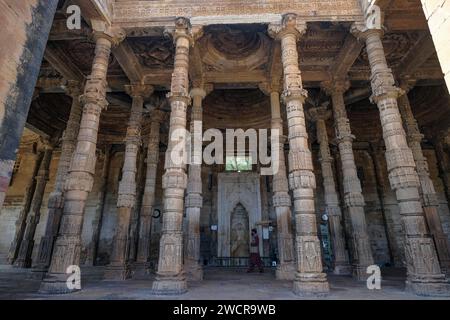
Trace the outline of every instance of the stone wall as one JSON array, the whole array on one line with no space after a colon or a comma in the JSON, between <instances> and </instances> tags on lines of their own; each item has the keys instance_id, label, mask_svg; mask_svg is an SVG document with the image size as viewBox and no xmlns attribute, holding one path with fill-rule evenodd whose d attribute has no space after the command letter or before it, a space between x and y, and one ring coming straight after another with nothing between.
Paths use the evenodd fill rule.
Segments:
<instances>
[{"instance_id":1,"label":"stone wall","mask_svg":"<svg viewBox=\"0 0 450 320\"><path fill-rule=\"evenodd\" d=\"M448 89L450 89L450 36L449 32L450 28L450 0L421 0L423 9L425 14L437 53L442 70L445 76L445 79Z\"/></svg>"},{"instance_id":2,"label":"stone wall","mask_svg":"<svg viewBox=\"0 0 450 320\"><path fill-rule=\"evenodd\" d=\"M0 0L0 26L2 30L0 34L0 42L2 46L0 52L0 134L2 138L0 142L0 208L3 202L9 183L16 156L16 151L18 147L27 116L50 29L58 0L24 0L18 1Z\"/></svg>"}]
</instances>

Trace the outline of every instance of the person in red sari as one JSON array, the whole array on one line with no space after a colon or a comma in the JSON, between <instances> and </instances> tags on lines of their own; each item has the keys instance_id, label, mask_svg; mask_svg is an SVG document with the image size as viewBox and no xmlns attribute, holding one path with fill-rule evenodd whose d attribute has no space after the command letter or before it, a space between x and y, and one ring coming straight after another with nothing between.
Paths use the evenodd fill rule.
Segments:
<instances>
[{"instance_id":1,"label":"person in red sari","mask_svg":"<svg viewBox=\"0 0 450 320\"><path fill-rule=\"evenodd\" d=\"M250 255L250 265L248 271L247 269L248 274L249 272L253 272L253 271L256 265L257 266L260 272L264 272L262 262L259 251L259 238L256 229L252 229L251 234Z\"/></svg>"}]
</instances>

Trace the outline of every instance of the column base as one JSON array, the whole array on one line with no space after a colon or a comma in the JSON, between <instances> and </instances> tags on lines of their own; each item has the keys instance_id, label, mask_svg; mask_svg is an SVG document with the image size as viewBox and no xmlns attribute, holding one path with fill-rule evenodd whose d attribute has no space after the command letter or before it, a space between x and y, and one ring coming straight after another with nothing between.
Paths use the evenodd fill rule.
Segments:
<instances>
[{"instance_id":1,"label":"column base","mask_svg":"<svg viewBox=\"0 0 450 320\"><path fill-rule=\"evenodd\" d=\"M367 280L370 275L368 274L367 273L367 266L357 265L353 265L352 277L356 280L359 281L367 281Z\"/></svg>"},{"instance_id":2,"label":"column base","mask_svg":"<svg viewBox=\"0 0 450 320\"><path fill-rule=\"evenodd\" d=\"M123 264L119 265L108 265L106 268L104 275L104 279L107 280L112 280L121 281L126 280L131 278L131 270L128 264Z\"/></svg>"},{"instance_id":3,"label":"column base","mask_svg":"<svg viewBox=\"0 0 450 320\"><path fill-rule=\"evenodd\" d=\"M80 289L69 289L67 284L68 276L67 274L62 274L50 273L45 275L45 279L41 282L40 288L38 292L41 294L67 294L74 293L80 291Z\"/></svg>"},{"instance_id":4,"label":"column base","mask_svg":"<svg viewBox=\"0 0 450 320\"><path fill-rule=\"evenodd\" d=\"M443 297L450 297L450 283L446 280L429 280L415 281L407 280L405 290L413 293L419 296Z\"/></svg>"},{"instance_id":5,"label":"column base","mask_svg":"<svg viewBox=\"0 0 450 320\"><path fill-rule=\"evenodd\" d=\"M276 271L276 279L279 280L294 280L295 278L296 268L295 270L295 265L292 261L288 263L282 263L277 266Z\"/></svg>"},{"instance_id":6,"label":"column base","mask_svg":"<svg viewBox=\"0 0 450 320\"><path fill-rule=\"evenodd\" d=\"M132 279L139 279L146 280L150 278L154 274L151 268L149 263L145 262L137 262L133 264L131 275L132 274Z\"/></svg>"},{"instance_id":7,"label":"column base","mask_svg":"<svg viewBox=\"0 0 450 320\"><path fill-rule=\"evenodd\" d=\"M174 277L162 276L158 276L156 280L153 282L152 289L152 294L157 295L180 295L184 294L188 291L187 288L187 282L185 277L176 276Z\"/></svg>"},{"instance_id":8,"label":"column base","mask_svg":"<svg viewBox=\"0 0 450 320\"><path fill-rule=\"evenodd\" d=\"M338 275L352 275L352 268L350 265L346 264L341 264L343 265L335 265L333 270L333 274Z\"/></svg>"},{"instance_id":9,"label":"column base","mask_svg":"<svg viewBox=\"0 0 450 320\"><path fill-rule=\"evenodd\" d=\"M185 265L184 266L184 270L188 281L202 281L203 279L203 270L202 266L200 266L198 262L194 261L186 261Z\"/></svg>"},{"instance_id":10,"label":"column base","mask_svg":"<svg viewBox=\"0 0 450 320\"><path fill-rule=\"evenodd\" d=\"M326 297L329 293L329 285L327 279L326 274L322 273L306 274L308 273L296 273L293 285L293 292L297 295L303 297Z\"/></svg>"}]
</instances>

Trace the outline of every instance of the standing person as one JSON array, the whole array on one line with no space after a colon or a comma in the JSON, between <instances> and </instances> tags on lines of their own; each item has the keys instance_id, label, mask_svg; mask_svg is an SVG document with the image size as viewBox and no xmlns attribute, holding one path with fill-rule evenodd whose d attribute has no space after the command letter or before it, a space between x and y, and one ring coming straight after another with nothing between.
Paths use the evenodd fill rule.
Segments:
<instances>
[{"instance_id":1,"label":"standing person","mask_svg":"<svg viewBox=\"0 0 450 320\"><path fill-rule=\"evenodd\" d=\"M261 274L262 273L264 272L262 263L259 251L259 238L257 232L258 231L254 228L251 232L250 256L250 265L248 270L247 271L248 273L253 271L255 266L257 266Z\"/></svg>"}]
</instances>

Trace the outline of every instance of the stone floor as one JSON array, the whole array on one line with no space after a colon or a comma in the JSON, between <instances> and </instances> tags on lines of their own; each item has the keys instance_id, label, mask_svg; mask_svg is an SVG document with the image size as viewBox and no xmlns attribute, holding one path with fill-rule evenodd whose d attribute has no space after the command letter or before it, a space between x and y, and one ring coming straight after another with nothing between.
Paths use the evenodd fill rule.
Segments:
<instances>
[{"instance_id":1,"label":"stone floor","mask_svg":"<svg viewBox=\"0 0 450 320\"><path fill-rule=\"evenodd\" d=\"M168 297L152 295L150 290L151 286L151 280L129 280L121 282L89 279L83 283L83 290L74 294L49 296L37 294L39 286L39 281L29 279L29 272L24 270L18 270L7 267L0 267L0 299L44 299L67 300L95 300L160 299L191 300L292 300L300 298L291 292L292 282L288 281L276 281L273 271L269 270L262 274L256 273L248 274L243 270L212 268L205 269L204 281L189 283L189 292L181 296L174 296ZM395 269L382 270L383 277L381 290L368 290L364 282L358 282L349 277L329 275L331 293L326 299L346 299L369 300L386 299L391 300L432 299L420 297L404 292L404 271Z\"/></svg>"}]
</instances>

